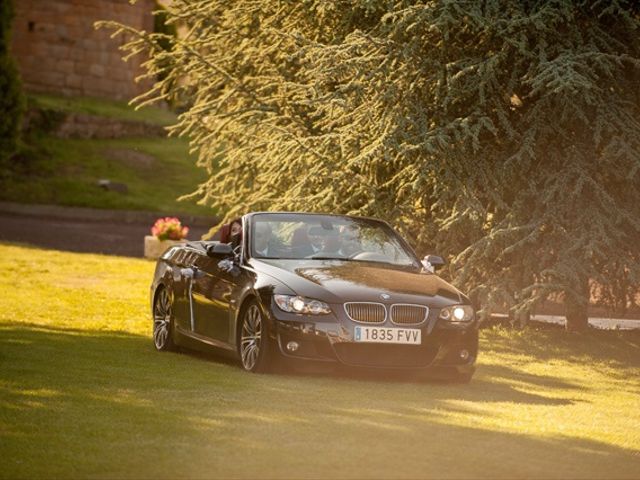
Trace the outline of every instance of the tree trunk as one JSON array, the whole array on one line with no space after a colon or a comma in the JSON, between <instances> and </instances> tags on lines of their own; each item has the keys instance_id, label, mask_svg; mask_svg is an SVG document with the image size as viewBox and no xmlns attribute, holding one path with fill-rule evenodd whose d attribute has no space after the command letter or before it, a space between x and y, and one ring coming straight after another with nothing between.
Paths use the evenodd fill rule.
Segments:
<instances>
[{"instance_id":1,"label":"tree trunk","mask_svg":"<svg viewBox=\"0 0 640 480\"><path fill-rule=\"evenodd\" d=\"M510 310L508 316L509 321L511 326L515 328L519 328L521 329L525 328L528 323L530 319L530 312L528 311L518 312L514 312Z\"/></svg>"},{"instance_id":2,"label":"tree trunk","mask_svg":"<svg viewBox=\"0 0 640 480\"><path fill-rule=\"evenodd\" d=\"M587 310L589 302L589 286L588 279L582 279L581 278L579 288L575 289L582 295L578 298L567 292L565 294L565 307L566 327L567 331L578 332L582 332L587 330L589 326L588 319L588 314Z\"/></svg>"},{"instance_id":3,"label":"tree trunk","mask_svg":"<svg viewBox=\"0 0 640 480\"><path fill-rule=\"evenodd\" d=\"M527 309L527 311L520 312L516 317L520 328L525 328L529 322L530 318L530 313Z\"/></svg>"}]
</instances>

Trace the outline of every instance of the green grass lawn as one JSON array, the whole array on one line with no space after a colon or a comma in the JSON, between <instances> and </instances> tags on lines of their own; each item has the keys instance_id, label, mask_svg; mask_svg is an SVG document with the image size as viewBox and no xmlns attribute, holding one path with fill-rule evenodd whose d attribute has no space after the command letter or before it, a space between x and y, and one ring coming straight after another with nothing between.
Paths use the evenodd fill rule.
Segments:
<instances>
[{"instance_id":1,"label":"green grass lawn","mask_svg":"<svg viewBox=\"0 0 640 480\"><path fill-rule=\"evenodd\" d=\"M470 385L452 385L355 376L287 375L253 375L207 355L155 353L150 335L148 289L155 264L147 261L95 255L65 253L4 244L0 246L0 419L0 478L105 477L114 478L343 477L532 478L640 478L640 336L636 333L598 332L573 336L556 329L529 329L517 332L496 328L482 330L478 373Z\"/></svg>"},{"instance_id":2,"label":"green grass lawn","mask_svg":"<svg viewBox=\"0 0 640 480\"><path fill-rule=\"evenodd\" d=\"M27 148L11 172L0 172L0 201L113 209L141 210L181 214L206 215L216 214L211 209L197 204L195 200L177 201L179 197L193 192L208 176L206 171L196 166L196 156L189 154L188 140L177 138L130 138L97 140L93 139L61 139L39 131L25 137ZM79 112L119 119L167 125L175 121L175 115L169 111L150 107L137 111L123 102L83 98L64 98L42 95L31 95L30 102L45 108L66 112ZM102 190L97 184L101 178L128 185L128 193Z\"/></svg>"},{"instance_id":3,"label":"green grass lawn","mask_svg":"<svg viewBox=\"0 0 640 480\"><path fill-rule=\"evenodd\" d=\"M188 155L188 146L185 139L133 138L108 140L62 139L45 137L38 140L40 147L45 148L49 156L42 171L31 175L12 178L3 185L0 194L0 200L40 204L51 204L99 208L141 210L208 215L213 211L192 201L177 202L178 197L193 192L206 178L206 171L195 166L195 158ZM99 178L127 184L128 194L104 190L97 185Z\"/></svg>"}]
</instances>

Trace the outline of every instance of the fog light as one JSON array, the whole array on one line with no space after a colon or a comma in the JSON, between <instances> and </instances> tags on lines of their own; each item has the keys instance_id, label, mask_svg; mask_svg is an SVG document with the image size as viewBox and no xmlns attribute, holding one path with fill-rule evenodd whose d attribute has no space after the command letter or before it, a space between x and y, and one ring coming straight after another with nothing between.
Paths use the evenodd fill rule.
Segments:
<instances>
[{"instance_id":1,"label":"fog light","mask_svg":"<svg viewBox=\"0 0 640 480\"><path fill-rule=\"evenodd\" d=\"M298 343L294 341L291 341L287 343L286 347L289 352L294 352L298 350L299 346L299 344Z\"/></svg>"},{"instance_id":2,"label":"fog light","mask_svg":"<svg viewBox=\"0 0 640 480\"><path fill-rule=\"evenodd\" d=\"M461 350L459 353L459 357L463 360L467 360L469 357L469 352L466 350Z\"/></svg>"}]
</instances>

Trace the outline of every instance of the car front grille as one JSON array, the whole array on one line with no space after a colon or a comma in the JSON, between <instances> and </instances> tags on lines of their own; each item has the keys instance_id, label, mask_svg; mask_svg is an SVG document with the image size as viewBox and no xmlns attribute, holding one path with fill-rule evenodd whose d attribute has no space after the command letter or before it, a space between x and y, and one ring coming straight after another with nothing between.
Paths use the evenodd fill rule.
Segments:
<instances>
[{"instance_id":1,"label":"car front grille","mask_svg":"<svg viewBox=\"0 0 640 480\"><path fill-rule=\"evenodd\" d=\"M357 322L375 324L380 324L385 322L386 318L386 309L383 304L370 302L351 302L344 305L345 310L350 319Z\"/></svg>"},{"instance_id":2,"label":"car front grille","mask_svg":"<svg viewBox=\"0 0 640 480\"><path fill-rule=\"evenodd\" d=\"M349 302L344 304L345 311L350 319L359 323L376 324L381 324L385 322L387 318L387 310L389 307L391 320L394 324L403 325L417 325L422 323L428 318L429 308L423 305L409 304L394 304L388 307L381 303L369 302Z\"/></svg>"},{"instance_id":3,"label":"car front grille","mask_svg":"<svg viewBox=\"0 0 640 480\"><path fill-rule=\"evenodd\" d=\"M404 304L395 304L391 306L391 321L396 324L407 325L414 325L419 324L425 321L428 315L429 310L428 307L422 305Z\"/></svg>"}]
</instances>

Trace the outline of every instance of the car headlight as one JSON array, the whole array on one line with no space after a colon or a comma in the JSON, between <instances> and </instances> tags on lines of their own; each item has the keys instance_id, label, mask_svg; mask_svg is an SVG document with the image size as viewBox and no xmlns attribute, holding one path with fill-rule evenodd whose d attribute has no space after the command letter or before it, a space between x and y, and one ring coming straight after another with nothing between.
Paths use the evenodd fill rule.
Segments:
<instances>
[{"instance_id":1,"label":"car headlight","mask_svg":"<svg viewBox=\"0 0 640 480\"><path fill-rule=\"evenodd\" d=\"M463 323L472 321L474 318L474 310L471 306L467 305L456 305L452 306L446 307L440 311L439 318L446 321L453 323Z\"/></svg>"},{"instance_id":2,"label":"car headlight","mask_svg":"<svg viewBox=\"0 0 640 480\"><path fill-rule=\"evenodd\" d=\"M301 296L274 294L274 299L279 308L285 312L316 315L329 314L331 311L329 305L321 301L313 299L309 299Z\"/></svg>"}]
</instances>

